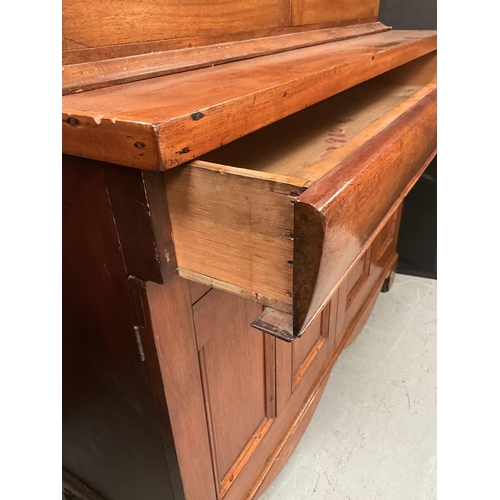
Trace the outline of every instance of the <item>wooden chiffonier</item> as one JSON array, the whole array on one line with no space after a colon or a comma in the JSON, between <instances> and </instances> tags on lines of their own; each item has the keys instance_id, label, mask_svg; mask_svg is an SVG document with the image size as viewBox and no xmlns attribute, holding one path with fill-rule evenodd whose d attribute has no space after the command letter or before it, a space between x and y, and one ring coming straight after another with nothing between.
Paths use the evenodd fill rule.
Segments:
<instances>
[{"instance_id":1,"label":"wooden chiffonier","mask_svg":"<svg viewBox=\"0 0 500 500\"><path fill-rule=\"evenodd\" d=\"M256 500L283 467L313 415L334 362L364 326L380 291L388 291L394 278L399 221L404 198L436 153L436 33L428 31L395 31L377 22L378 0L330 2L326 0L178 1L167 0L107 3L96 0L63 0L63 488L67 499L138 500Z\"/></svg>"}]
</instances>

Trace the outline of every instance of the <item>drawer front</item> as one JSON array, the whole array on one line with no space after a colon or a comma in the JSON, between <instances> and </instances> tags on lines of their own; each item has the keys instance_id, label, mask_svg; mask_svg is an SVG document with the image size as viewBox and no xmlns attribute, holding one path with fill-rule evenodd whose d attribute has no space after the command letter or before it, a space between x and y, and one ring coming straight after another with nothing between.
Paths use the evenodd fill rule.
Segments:
<instances>
[{"instance_id":1,"label":"drawer front","mask_svg":"<svg viewBox=\"0 0 500 500\"><path fill-rule=\"evenodd\" d=\"M328 301L349 271L356 258L369 247L378 231L388 222L389 214L401 202L435 154L436 144L436 90L434 89L379 133L345 158L339 165L314 184L301 195L295 205L294 288L293 297L293 334L298 335L306 328Z\"/></svg>"}]
</instances>

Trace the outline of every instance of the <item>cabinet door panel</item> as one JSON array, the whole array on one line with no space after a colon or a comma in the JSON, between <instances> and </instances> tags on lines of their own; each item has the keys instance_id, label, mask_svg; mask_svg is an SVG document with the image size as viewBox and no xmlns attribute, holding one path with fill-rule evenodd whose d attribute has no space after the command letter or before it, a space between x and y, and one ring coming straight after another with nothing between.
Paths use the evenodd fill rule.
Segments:
<instances>
[{"instance_id":1,"label":"cabinet door panel","mask_svg":"<svg viewBox=\"0 0 500 500\"><path fill-rule=\"evenodd\" d=\"M393 214L374 240L373 247L373 255L371 265L371 273L379 275L393 257L396 250L400 221L402 210L402 203L397 210Z\"/></svg>"},{"instance_id":2,"label":"cabinet door panel","mask_svg":"<svg viewBox=\"0 0 500 500\"><path fill-rule=\"evenodd\" d=\"M262 306L236 296L212 289L193 306L193 311L199 355L206 409L210 434L215 477L219 486L219 495L223 496L227 491L253 453L273 422L275 401L274 378L275 369L274 350L275 339L264 334L250 327L250 323L262 311Z\"/></svg>"},{"instance_id":3,"label":"cabinet door panel","mask_svg":"<svg viewBox=\"0 0 500 500\"><path fill-rule=\"evenodd\" d=\"M328 318L329 320L329 304L322 313L317 317L300 338L291 343L280 340L276 340L277 378L277 412L278 418L288 403L292 395L298 388L312 384L326 360L329 331Z\"/></svg>"},{"instance_id":4,"label":"cabinet door panel","mask_svg":"<svg viewBox=\"0 0 500 500\"><path fill-rule=\"evenodd\" d=\"M328 330L322 327L321 316L308 328L301 338L292 343L292 351L291 355L292 359L292 390L295 389L313 362L316 357L323 347L327 339L328 334Z\"/></svg>"}]
</instances>

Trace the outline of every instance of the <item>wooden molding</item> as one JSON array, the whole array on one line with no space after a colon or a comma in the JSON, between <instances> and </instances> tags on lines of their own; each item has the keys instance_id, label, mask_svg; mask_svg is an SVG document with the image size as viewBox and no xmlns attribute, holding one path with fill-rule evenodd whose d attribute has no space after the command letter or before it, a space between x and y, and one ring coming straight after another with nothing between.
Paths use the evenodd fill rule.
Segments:
<instances>
[{"instance_id":1,"label":"wooden molding","mask_svg":"<svg viewBox=\"0 0 500 500\"><path fill-rule=\"evenodd\" d=\"M156 52L67 65L62 67L62 91L64 95L157 77L261 56L276 53L378 33L391 30L380 22L365 24L286 34L199 47Z\"/></svg>"}]
</instances>

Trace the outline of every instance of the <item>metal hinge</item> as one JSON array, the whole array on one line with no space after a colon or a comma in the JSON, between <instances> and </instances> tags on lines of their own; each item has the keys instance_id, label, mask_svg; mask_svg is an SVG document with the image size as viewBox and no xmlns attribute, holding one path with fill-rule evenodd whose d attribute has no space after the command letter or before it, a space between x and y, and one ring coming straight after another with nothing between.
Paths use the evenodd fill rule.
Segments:
<instances>
[{"instance_id":1,"label":"metal hinge","mask_svg":"<svg viewBox=\"0 0 500 500\"><path fill-rule=\"evenodd\" d=\"M139 326L134 326L134 331L137 343L141 361L145 362L145 356L141 338Z\"/></svg>"}]
</instances>

